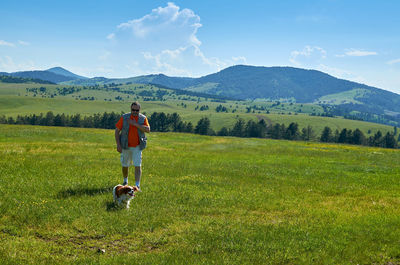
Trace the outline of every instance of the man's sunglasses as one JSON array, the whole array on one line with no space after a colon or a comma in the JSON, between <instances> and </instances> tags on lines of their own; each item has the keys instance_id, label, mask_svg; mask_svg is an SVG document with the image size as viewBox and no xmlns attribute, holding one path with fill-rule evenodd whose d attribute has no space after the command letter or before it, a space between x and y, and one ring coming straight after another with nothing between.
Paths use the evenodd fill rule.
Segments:
<instances>
[{"instance_id":1,"label":"man's sunglasses","mask_svg":"<svg viewBox=\"0 0 400 265\"><path fill-rule=\"evenodd\" d=\"M139 109L130 109L135 112L139 112L141 110Z\"/></svg>"}]
</instances>

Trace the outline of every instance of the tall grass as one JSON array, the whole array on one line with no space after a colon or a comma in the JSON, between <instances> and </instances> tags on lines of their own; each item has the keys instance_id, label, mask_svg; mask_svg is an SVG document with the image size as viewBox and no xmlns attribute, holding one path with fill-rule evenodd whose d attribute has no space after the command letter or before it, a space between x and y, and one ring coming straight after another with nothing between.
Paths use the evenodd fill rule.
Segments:
<instances>
[{"instance_id":1,"label":"tall grass","mask_svg":"<svg viewBox=\"0 0 400 265\"><path fill-rule=\"evenodd\" d=\"M131 204L131 208L120 210L113 206L111 193L112 187L122 181L119 157L115 147L112 130L0 125L0 264L53 264L64 263L87 264L332 264L395 264L400 262L400 218L399 151L355 146L223 137L213 137L173 133L150 133L148 149L144 150L142 190Z\"/></svg>"}]
</instances>

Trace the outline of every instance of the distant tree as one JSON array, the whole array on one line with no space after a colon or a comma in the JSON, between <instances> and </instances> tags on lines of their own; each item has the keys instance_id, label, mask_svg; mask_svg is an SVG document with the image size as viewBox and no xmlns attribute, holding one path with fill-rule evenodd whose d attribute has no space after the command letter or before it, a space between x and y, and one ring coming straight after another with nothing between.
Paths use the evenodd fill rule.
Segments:
<instances>
[{"instance_id":1,"label":"distant tree","mask_svg":"<svg viewBox=\"0 0 400 265\"><path fill-rule=\"evenodd\" d=\"M7 122L7 124L15 124L15 121L13 117L8 117Z\"/></svg>"},{"instance_id":2,"label":"distant tree","mask_svg":"<svg viewBox=\"0 0 400 265\"><path fill-rule=\"evenodd\" d=\"M265 138L267 133L267 125L264 119L261 119L258 123L258 132L261 138Z\"/></svg>"},{"instance_id":3,"label":"distant tree","mask_svg":"<svg viewBox=\"0 0 400 265\"><path fill-rule=\"evenodd\" d=\"M28 121L29 119L28 124L34 125L36 125L40 124L40 119L43 117L39 116L35 115L37 114L33 114L29 116Z\"/></svg>"},{"instance_id":4,"label":"distant tree","mask_svg":"<svg viewBox=\"0 0 400 265\"><path fill-rule=\"evenodd\" d=\"M220 105L216 107L216 112L228 112L227 108L223 106L220 104Z\"/></svg>"},{"instance_id":5,"label":"distant tree","mask_svg":"<svg viewBox=\"0 0 400 265\"><path fill-rule=\"evenodd\" d=\"M326 126L323 130L322 135L321 133L320 141L323 142L330 142L332 139L332 131L330 127Z\"/></svg>"},{"instance_id":6,"label":"distant tree","mask_svg":"<svg viewBox=\"0 0 400 265\"><path fill-rule=\"evenodd\" d=\"M366 139L364 135L360 129L359 131L358 127L353 133L352 142L353 144L360 145L365 145L366 143Z\"/></svg>"},{"instance_id":7,"label":"distant tree","mask_svg":"<svg viewBox=\"0 0 400 265\"><path fill-rule=\"evenodd\" d=\"M218 136L227 136L229 135L229 131L226 127L222 127L217 133Z\"/></svg>"},{"instance_id":8,"label":"distant tree","mask_svg":"<svg viewBox=\"0 0 400 265\"><path fill-rule=\"evenodd\" d=\"M210 134L210 121L206 116L198 121L198 123L195 128L194 132L197 134L206 135Z\"/></svg>"},{"instance_id":9,"label":"distant tree","mask_svg":"<svg viewBox=\"0 0 400 265\"><path fill-rule=\"evenodd\" d=\"M54 118L54 126L66 126L66 120L64 112L63 114L59 115L61 114L57 114Z\"/></svg>"},{"instance_id":10,"label":"distant tree","mask_svg":"<svg viewBox=\"0 0 400 265\"><path fill-rule=\"evenodd\" d=\"M277 123L268 128L268 134L271 138L276 139L283 139L286 131L286 128L284 124L281 124Z\"/></svg>"},{"instance_id":11,"label":"distant tree","mask_svg":"<svg viewBox=\"0 0 400 265\"><path fill-rule=\"evenodd\" d=\"M301 138L302 140L307 141L313 140L315 137L315 133L311 126L309 124L307 127L302 129Z\"/></svg>"},{"instance_id":12,"label":"distant tree","mask_svg":"<svg viewBox=\"0 0 400 265\"><path fill-rule=\"evenodd\" d=\"M251 120L249 120L246 125L245 128L245 136L250 137L264 138L266 134L266 125L264 120L260 120L257 124L255 121Z\"/></svg>"},{"instance_id":13,"label":"distant tree","mask_svg":"<svg viewBox=\"0 0 400 265\"><path fill-rule=\"evenodd\" d=\"M230 134L233 136L240 137L244 137L245 135L245 121L241 118L237 120Z\"/></svg>"},{"instance_id":14,"label":"distant tree","mask_svg":"<svg viewBox=\"0 0 400 265\"><path fill-rule=\"evenodd\" d=\"M384 146L383 140L383 136L381 131L379 130L380 131L376 132L372 138L372 142L371 140L370 143L371 146L382 147Z\"/></svg>"},{"instance_id":15,"label":"distant tree","mask_svg":"<svg viewBox=\"0 0 400 265\"><path fill-rule=\"evenodd\" d=\"M340 143L344 143L348 142L347 135L347 129L346 128L342 129L342 130L339 135L338 141L336 142Z\"/></svg>"},{"instance_id":16,"label":"distant tree","mask_svg":"<svg viewBox=\"0 0 400 265\"><path fill-rule=\"evenodd\" d=\"M5 115L1 115L0 118L0 124L6 124L7 123L7 119L6 119Z\"/></svg>"},{"instance_id":17,"label":"distant tree","mask_svg":"<svg viewBox=\"0 0 400 265\"><path fill-rule=\"evenodd\" d=\"M72 116L71 119L71 126L74 127L81 127L81 118L80 114L76 114Z\"/></svg>"},{"instance_id":18,"label":"distant tree","mask_svg":"<svg viewBox=\"0 0 400 265\"><path fill-rule=\"evenodd\" d=\"M54 115L52 111L50 111L46 113L45 121L45 125L48 126L53 126L54 124Z\"/></svg>"},{"instance_id":19,"label":"distant tree","mask_svg":"<svg viewBox=\"0 0 400 265\"><path fill-rule=\"evenodd\" d=\"M160 113L155 112L151 115L149 123L152 130L154 131L165 132L169 131L169 126L167 117L164 112L160 112Z\"/></svg>"},{"instance_id":20,"label":"distant tree","mask_svg":"<svg viewBox=\"0 0 400 265\"><path fill-rule=\"evenodd\" d=\"M96 126L96 124L94 124L94 117L92 116L85 116L82 121L82 127L87 128L95 128Z\"/></svg>"},{"instance_id":21,"label":"distant tree","mask_svg":"<svg viewBox=\"0 0 400 265\"><path fill-rule=\"evenodd\" d=\"M346 143L353 144L354 144L353 141L353 131L350 129L347 130L346 139Z\"/></svg>"},{"instance_id":22,"label":"distant tree","mask_svg":"<svg viewBox=\"0 0 400 265\"><path fill-rule=\"evenodd\" d=\"M388 132L387 133L384 138L383 140L384 146L382 147L391 148L397 148L397 142L393 134Z\"/></svg>"},{"instance_id":23,"label":"distant tree","mask_svg":"<svg viewBox=\"0 0 400 265\"><path fill-rule=\"evenodd\" d=\"M208 105L204 105L200 107L200 111L204 111L209 109L209 106Z\"/></svg>"},{"instance_id":24,"label":"distant tree","mask_svg":"<svg viewBox=\"0 0 400 265\"><path fill-rule=\"evenodd\" d=\"M189 123L185 124L185 132L189 133L193 133L194 132L193 125L191 122L187 122Z\"/></svg>"},{"instance_id":25,"label":"distant tree","mask_svg":"<svg viewBox=\"0 0 400 265\"><path fill-rule=\"evenodd\" d=\"M299 139L299 135L300 135L298 128L298 124L292 122L288 127L286 130L284 138L288 140L295 140Z\"/></svg>"},{"instance_id":26,"label":"distant tree","mask_svg":"<svg viewBox=\"0 0 400 265\"><path fill-rule=\"evenodd\" d=\"M172 127L172 131L177 132L183 131L182 130L182 126L183 124L181 120L181 118L175 111L175 113L167 115L167 123Z\"/></svg>"},{"instance_id":27,"label":"distant tree","mask_svg":"<svg viewBox=\"0 0 400 265\"><path fill-rule=\"evenodd\" d=\"M339 138L340 134L338 129L336 129L333 136L332 142L336 142L336 144L339 140Z\"/></svg>"}]
</instances>

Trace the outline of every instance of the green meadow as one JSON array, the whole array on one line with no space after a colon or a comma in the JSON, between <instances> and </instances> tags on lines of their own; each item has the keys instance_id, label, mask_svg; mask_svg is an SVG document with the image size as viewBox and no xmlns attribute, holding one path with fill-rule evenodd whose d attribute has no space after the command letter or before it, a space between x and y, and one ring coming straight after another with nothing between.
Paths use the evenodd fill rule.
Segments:
<instances>
[{"instance_id":1,"label":"green meadow","mask_svg":"<svg viewBox=\"0 0 400 265\"><path fill-rule=\"evenodd\" d=\"M287 126L293 122L299 123L299 130L310 125L319 137L325 126L329 126L333 131L338 130L340 131L345 128L353 130L359 128L368 138L379 130L384 134L392 132L394 127L380 124L337 118L310 116L311 113L321 113L322 109L319 105L307 104L282 103L278 105L274 102L230 101L216 102L211 99L185 95L177 95L169 90L146 85L133 84L118 86L119 91L109 90L102 87L91 89L78 86L32 84L28 83L17 84L0 82L0 115L14 118L19 115L44 114L51 110L54 114L80 114L84 116L107 112L129 112L130 103L135 100L139 100L143 111L150 116L153 112L178 113L183 120L196 125L201 118L206 117L210 119L212 129L218 131L223 127L232 128L238 119L242 118L246 121L252 119L256 121L263 119L270 124L283 123ZM163 101L157 100L146 101L144 96L138 96L150 91L155 95L158 90L166 92ZM57 89L68 88L82 89L70 94L63 95L57 94ZM46 92L33 93L31 89L46 87ZM228 112L216 112L216 108L220 105L224 106ZM259 108L248 112L248 108L255 105ZM200 106L209 106L206 110L200 111ZM95 100L81 100L92 96ZM128 94L122 92L131 92L135 94Z\"/></svg>"},{"instance_id":2,"label":"green meadow","mask_svg":"<svg viewBox=\"0 0 400 265\"><path fill-rule=\"evenodd\" d=\"M113 130L6 125L0 125L0 264L400 264L400 150L308 142L224 137L214 137L174 133L150 133L148 147L144 152L143 163L142 192L132 201L130 209L119 209L114 206L111 193L113 186L122 182L119 156L115 147Z\"/></svg>"}]
</instances>

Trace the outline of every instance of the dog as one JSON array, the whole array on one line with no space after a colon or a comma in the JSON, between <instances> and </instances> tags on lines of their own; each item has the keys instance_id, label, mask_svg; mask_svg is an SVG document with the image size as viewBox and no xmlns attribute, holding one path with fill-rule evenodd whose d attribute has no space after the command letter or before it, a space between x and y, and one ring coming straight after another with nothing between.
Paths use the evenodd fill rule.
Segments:
<instances>
[{"instance_id":1,"label":"dog","mask_svg":"<svg viewBox=\"0 0 400 265\"><path fill-rule=\"evenodd\" d=\"M127 186L129 185L124 186L119 184L113 188L113 198L115 203L119 206L121 206L125 205L127 209L128 207L129 209L130 202L134 197L136 192L139 190L138 187L134 186Z\"/></svg>"}]
</instances>

